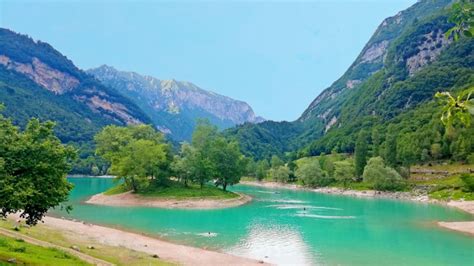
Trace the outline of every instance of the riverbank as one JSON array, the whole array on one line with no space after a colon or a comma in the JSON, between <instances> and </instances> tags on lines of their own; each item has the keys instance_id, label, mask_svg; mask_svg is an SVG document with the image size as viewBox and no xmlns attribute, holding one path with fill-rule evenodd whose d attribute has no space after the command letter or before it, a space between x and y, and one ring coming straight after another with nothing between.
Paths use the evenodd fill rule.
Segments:
<instances>
[{"instance_id":1,"label":"riverbank","mask_svg":"<svg viewBox=\"0 0 474 266\"><path fill-rule=\"evenodd\" d=\"M233 255L173 243L147 236L107 227L85 223L50 217L44 217L44 223L38 225L44 228L53 229L56 234L60 233L65 237L72 236L75 242L96 243L102 245L111 246L116 248L119 254L121 249L132 250L146 254L151 258L154 257L159 258L159 260L181 265L266 265L263 261L254 260ZM97 247L91 251L101 252L101 247ZM19 217L14 216L16 220Z\"/></svg>"},{"instance_id":2,"label":"riverbank","mask_svg":"<svg viewBox=\"0 0 474 266\"><path fill-rule=\"evenodd\" d=\"M433 203L440 204L459 209L472 215L474 215L474 201L442 201L434 199L431 199L426 195L415 194L410 192L388 192L369 190L347 190L333 187L311 188L307 188L294 184L286 184L268 181L242 181L241 184L271 188L278 188L310 191L319 193L339 195L368 198L381 198L413 201L418 202ZM474 236L474 221L462 222L443 222L441 221L437 223L441 227L464 233Z\"/></svg>"},{"instance_id":3,"label":"riverbank","mask_svg":"<svg viewBox=\"0 0 474 266\"><path fill-rule=\"evenodd\" d=\"M102 193L94 195L85 202L89 204L113 206L134 206L151 207L175 209L216 209L240 206L246 204L252 200L251 196L239 193L237 198L225 199L199 198L180 199L168 198L146 197L134 194L129 192L112 195L106 195Z\"/></svg>"}]
</instances>

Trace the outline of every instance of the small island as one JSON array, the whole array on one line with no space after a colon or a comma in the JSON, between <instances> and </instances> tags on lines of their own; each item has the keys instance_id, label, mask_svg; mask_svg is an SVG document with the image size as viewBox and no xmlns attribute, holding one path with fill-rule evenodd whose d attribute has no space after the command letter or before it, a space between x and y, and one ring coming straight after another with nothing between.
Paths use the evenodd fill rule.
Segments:
<instances>
[{"instance_id":1,"label":"small island","mask_svg":"<svg viewBox=\"0 0 474 266\"><path fill-rule=\"evenodd\" d=\"M251 197L247 195L228 191L224 191L216 187L209 185L204 185L203 188L193 184L186 187L175 181L171 181L166 187L152 188L138 193L134 193L121 184L111 188L103 193L97 194L88 199L85 203L92 204L114 206L137 206L180 209L212 209L234 207L242 205L251 201Z\"/></svg>"},{"instance_id":2,"label":"small island","mask_svg":"<svg viewBox=\"0 0 474 266\"><path fill-rule=\"evenodd\" d=\"M177 155L172 156L173 145L165 141L162 134L150 126L142 125L125 127L109 126L105 127L95 138L97 145L96 153L110 164L110 173L115 175L119 183L105 192L93 196L85 202L92 204L115 206L143 206L165 208L205 209L233 207L247 203L251 200L250 196L228 191L227 187L238 183L245 172L247 164L247 160L240 151L238 143L226 140L218 131L217 127L213 126L205 121L201 121L198 125L193 135L192 142L181 144L181 150Z\"/></svg>"}]
</instances>

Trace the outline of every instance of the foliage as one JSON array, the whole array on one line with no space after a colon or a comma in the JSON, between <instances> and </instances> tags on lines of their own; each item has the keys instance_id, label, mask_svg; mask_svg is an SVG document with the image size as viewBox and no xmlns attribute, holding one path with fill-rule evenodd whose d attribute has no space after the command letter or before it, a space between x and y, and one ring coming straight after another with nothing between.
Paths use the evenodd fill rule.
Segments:
<instances>
[{"instance_id":1,"label":"foliage","mask_svg":"<svg viewBox=\"0 0 474 266\"><path fill-rule=\"evenodd\" d=\"M360 131L355 145L355 168L356 174L358 177L362 176L364 169L365 165L367 164L368 150L368 134L365 130L361 130L363 131Z\"/></svg>"},{"instance_id":2,"label":"foliage","mask_svg":"<svg viewBox=\"0 0 474 266\"><path fill-rule=\"evenodd\" d=\"M268 177L274 181L283 183L287 183L289 180L290 173L290 169L286 166L282 165L273 168L273 166L268 172Z\"/></svg>"},{"instance_id":3,"label":"foliage","mask_svg":"<svg viewBox=\"0 0 474 266\"><path fill-rule=\"evenodd\" d=\"M467 95L458 95L455 99L450 92L436 92L435 97L443 101L442 105L443 105L441 120L446 126L448 129L452 128L454 123L458 122L464 125L469 126L471 121L471 115L474 115L474 101L470 98L471 94L474 90L472 87Z\"/></svg>"},{"instance_id":4,"label":"foliage","mask_svg":"<svg viewBox=\"0 0 474 266\"><path fill-rule=\"evenodd\" d=\"M265 178L267 175L267 171L269 170L270 166L267 160L266 161L265 159L258 162L257 165L255 176L258 179L256 180L261 180Z\"/></svg>"},{"instance_id":5,"label":"foliage","mask_svg":"<svg viewBox=\"0 0 474 266\"><path fill-rule=\"evenodd\" d=\"M474 3L470 0L461 0L453 4L451 8L451 14L449 18L449 22L456 24L446 32L446 37L448 38L452 36L456 42L462 34L468 38L474 36Z\"/></svg>"},{"instance_id":6,"label":"foliage","mask_svg":"<svg viewBox=\"0 0 474 266\"><path fill-rule=\"evenodd\" d=\"M235 198L239 196L238 194L220 189L214 186L206 185L202 187L197 184L190 184L186 186L181 182L177 182L170 180L159 184L157 183L153 184L139 194L142 196L149 197L171 198L180 199L206 198L221 199L226 199Z\"/></svg>"},{"instance_id":7,"label":"foliage","mask_svg":"<svg viewBox=\"0 0 474 266\"><path fill-rule=\"evenodd\" d=\"M118 179L122 179L129 189L137 192L147 187L150 180L165 177L169 170L170 152L169 145L165 143L162 134L154 130L151 126L140 125L126 127L108 126L96 135L95 139L97 147L97 153L111 164L110 173L116 175Z\"/></svg>"},{"instance_id":8,"label":"foliage","mask_svg":"<svg viewBox=\"0 0 474 266\"><path fill-rule=\"evenodd\" d=\"M316 187L327 186L334 180L326 175L328 174L322 170L320 164L318 160L309 160L305 161L299 165L295 173L296 176L301 182L304 186L312 187Z\"/></svg>"},{"instance_id":9,"label":"foliage","mask_svg":"<svg viewBox=\"0 0 474 266\"><path fill-rule=\"evenodd\" d=\"M71 147L63 145L53 133L54 123L50 122L40 123L37 119L33 119L29 122L24 131L20 131L17 127L13 126L11 122L0 115L0 216L6 217L10 213L21 212L21 217L26 218L27 223L34 225L39 221L49 209L57 206L66 201L72 186L66 179L66 175L70 168L69 161L74 157L75 153Z\"/></svg>"},{"instance_id":10,"label":"foliage","mask_svg":"<svg viewBox=\"0 0 474 266\"><path fill-rule=\"evenodd\" d=\"M461 174L460 179L464 182L466 190L470 192L474 192L474 175L468 174Z\"/></svg>"},{"instance_id":11,"label":"foliage","mask_svg":"<svg viewBox=\"0 0 474 266\"><path fill-rule=\"evenodd\" d=\"M345 161L339 161L334 163L335 168L334 175L334 179L339 182L342 182L344 187L347 187L348 183L352 181L354 179L355 175L355 170L354 166L352 162L348 160L343 160Z\"/></svg>"},{"instance_id":12,"label":"foliage","mask_svg":"<svg viewBox=\"0 0 474 266\"><path fill-rule=\"evenodd\" d=\"M386 190L390 191L397 190L403 190L406 186L405 182L401 176L392 168L385 166L383 159L380 157L372 157L368 162L364 170L363 177L364 182L370 183L374 189L379 190L385 191Z\"/></svg>"},{"instance_id":13,"label":"foliage","mask_svg":"<svg viewBox=\"0 0 474 266\"><path fill-rule=\"evenodd\" d=\"M271 159L270 164L272 168L276 168L280 166L283 166L284 164L284 163L277 155L273 155Z\"/></svg>"}]
</instances>

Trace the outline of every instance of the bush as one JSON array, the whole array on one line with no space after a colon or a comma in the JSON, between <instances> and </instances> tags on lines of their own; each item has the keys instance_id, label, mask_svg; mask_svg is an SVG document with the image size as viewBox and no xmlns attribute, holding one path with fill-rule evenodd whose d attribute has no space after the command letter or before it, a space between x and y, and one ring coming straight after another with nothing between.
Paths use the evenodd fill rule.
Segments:
<instances>
[{"instance_id":1,"label":"bush","mask_svg":"<svg viewBox=\"0 0 474 266\"><path fill-rule=\"evenodd\" d=\"M472 192L474 192L474 175L468 174L462 174L460 177L462 181L463 181L465 185L464 187L467 191Z\"/></svg>"},{"instance_id":2,"label":"bush","mask_svg":"<svg viewBox=\"0 0 474 266\"><path fill-rule=\"evenodd\" d=\"M327 186L333 182L334 180L328 176L326 172L321 169L319 161L315 160L309 160L301 163L295 173L296 177L300 180L304 186L313 187L318 187Z\"/></svg>"},{"instance_id":3,"label":"bush","mask_svg":"<svg viewBox=\"0 0 474 266\"><path fill-rule=\"evenodd\" d=\"M270 169L269 172L269 177L275 181L284 183L288 182L289 178L290 172L289 168L285 166L278 166L278 167Z\"/></svg>"},{"instance_id":4,"label":"bush","mask_svg":"<svg viewBox=\"0 0 474 266\"><path fill-rule=\"evenodd\" d=\"M392 168L385 166L383 159L380 157L372 157L368 162L364 169L363 178L364 181L370 184L373 189L383 191L392 191L403 190L406 186L405 180L401 177L399 173Z\"/></svg>"}]
</instances>

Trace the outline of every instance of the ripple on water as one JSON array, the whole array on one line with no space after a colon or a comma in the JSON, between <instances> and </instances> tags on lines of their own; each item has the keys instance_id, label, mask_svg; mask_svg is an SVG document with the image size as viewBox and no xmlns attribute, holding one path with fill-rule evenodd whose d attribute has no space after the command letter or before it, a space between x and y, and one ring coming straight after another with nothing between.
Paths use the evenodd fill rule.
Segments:
<instances>
[{"instance_id":1,"label":"ripple on water","mask_svg":"<svg viewBox=\"0 0 474 266\"><path fill-rule=\"evenodd\" d=\"M275 204L273 205L269 205L265 207L272 207L278 209L313 209L332 210L342 210L344 209L331 207L319 206L306 205L292 204Z\"/></svg>"},{"instance_id":2,"label":"ripple on water","mask_svg":"<svg viewBox=\"0 0 474 266\"><path fill-rule=\"evenodd\" d=\"M302 217L312 218L321 219L354 219L357 217L353 216L336 216L324 215L310 214L306 212L299 212L293 216Z\"/></svg>"}]
</instances>

